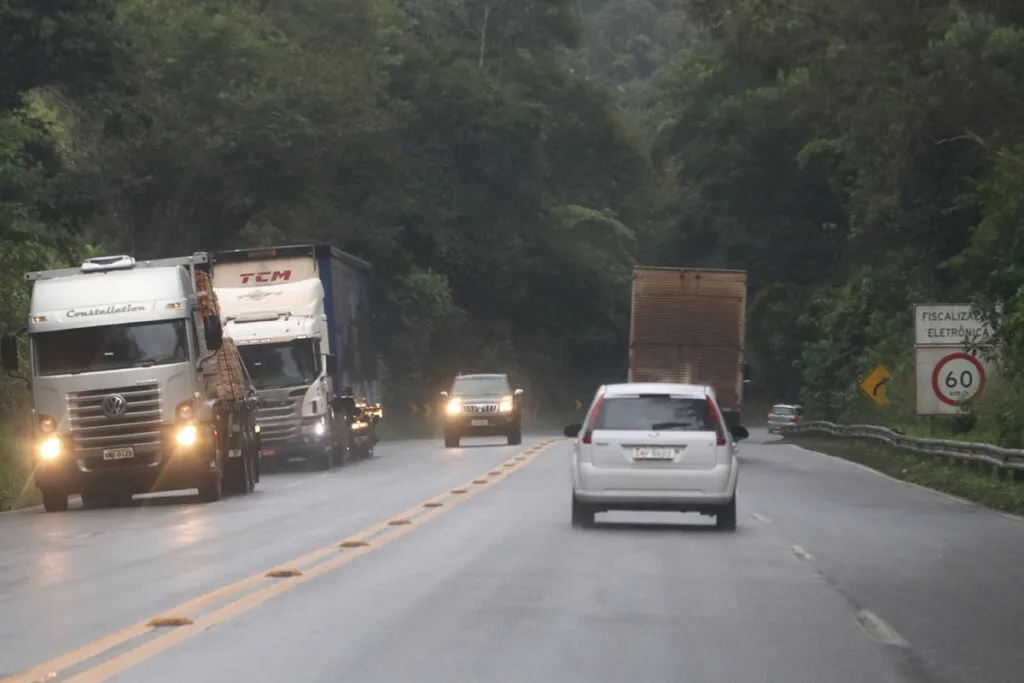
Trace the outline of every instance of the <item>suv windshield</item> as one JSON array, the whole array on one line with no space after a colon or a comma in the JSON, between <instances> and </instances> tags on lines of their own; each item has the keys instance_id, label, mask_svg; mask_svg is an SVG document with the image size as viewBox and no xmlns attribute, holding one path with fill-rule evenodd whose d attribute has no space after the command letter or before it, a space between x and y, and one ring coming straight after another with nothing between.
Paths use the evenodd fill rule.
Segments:
<instances>
[{"instance_id":1,"label":"suv windshield","mask_svg":"<svg viewBox=\"0 0 1024 683\"><path fill-rule=\"evenodd\" d=\"M268 344L239 345L238 350L254 385L258 389L266 389L302 386L308 386L319 376L319 358L315 340L306 340Z\"/></svg>"},{"instance_id":2,"label":"suv windshield","mask_svg":"<svg viewBox=\"0 0 1024 683\"><path fill-rule=\"evenodd\" d=\"M41 376L73 374L186 362L189 358L186 320L180 320L88 327L33 334L32 339L37 373Z\"/></svg>"},{"instance_id":3,"label":"suv windshield","mask_svg":"<svg viewBox=\"0 0 1024 683\"><path fill-rule=\"evenodd\" d=\"M593 426L594 430L622 430L629 431L674 430L707 432L716 431L715 426L707 400L703 399L676 397L665 395L645 395L636 397L614 397L606 398L601 402Z\"/></svg>"},{"instance_id":4,"label":"suv windshield","mask_svg":"<svg viewBox=\"0 0 1024 683\"><path fill-rule=\"evenodd\" d=\"M452 394L458 396L491 396L504 395L510 393L509 383L505 377L458 377L453 383Z\"/></svg>"},{"instance_id":5,"label":"suv windshield","mask_svg":"<svg viewBox=\"0 0 1024 683\"><path fill-rule=\"evenodd\" d=\"M773 406L770 412L775 415L786 416L794 415L795 413L794 409L791 406L777 405Z\"/></svg>"}]
</instances>

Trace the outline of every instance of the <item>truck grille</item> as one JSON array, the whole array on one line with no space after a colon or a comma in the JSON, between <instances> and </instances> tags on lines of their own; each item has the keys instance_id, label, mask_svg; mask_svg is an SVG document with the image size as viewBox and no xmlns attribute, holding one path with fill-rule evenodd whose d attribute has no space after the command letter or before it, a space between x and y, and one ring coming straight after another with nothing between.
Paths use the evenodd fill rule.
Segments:
<instances>
[{"instance_id":1,"label":"truck grille","mask_svg":"<svg viewBox=\"0 0 1024 683\"><path fill-rule=\"evenodd\" d=\"M260 436L262 444L268 444L284 442L299 437L298 430L300 423L302 396L280 400L273 400L261 399L259 408L257 412L257 421L260 427Z\"/></svg>"},{"instance_id":2,"label":"truck grille","mask_svg":"<svg viewBox=\"0 0 1024 683\"><path fill-rule=\"evenodd\" d=\"M463 405L462 409L464 413L480 414L489 413L498 413L498 404L471 404L469 405Z\"/></svg>"},{"instance_id":3,"label":"truck grille","mask_svg":"<svg viewBox=\"0 0 1024 683\"><path fill-rule=\"evenodd\" d=\"M76 453L119 447L150 448L158 450L161 443L162 399L159 384L149 384L89 391L68 394L67 398L71 432ZM123 411L120 415L110 416L104 409L104 400L115 395L124 400Z\"/></svg>"}]
</instances>

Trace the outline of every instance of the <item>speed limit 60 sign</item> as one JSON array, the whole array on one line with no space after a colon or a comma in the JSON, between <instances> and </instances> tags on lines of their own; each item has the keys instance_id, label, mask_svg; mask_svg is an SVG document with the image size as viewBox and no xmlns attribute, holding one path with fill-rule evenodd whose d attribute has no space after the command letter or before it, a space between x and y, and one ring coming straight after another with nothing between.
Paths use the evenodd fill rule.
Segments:
<instances>
[{"instance_id":1,"label":"speed limit 60 sign","mask_svg":"<svg viewBox=\"0 0 1024 683\"><path fill-rule=\"evenodd\" d=\"M984 390L990 369L987 360L966 352L961 347L919 347L915 349L916 403L918 415L956 415L964 412L966 405L980 397Z\"/></svg>"}]
</instances>

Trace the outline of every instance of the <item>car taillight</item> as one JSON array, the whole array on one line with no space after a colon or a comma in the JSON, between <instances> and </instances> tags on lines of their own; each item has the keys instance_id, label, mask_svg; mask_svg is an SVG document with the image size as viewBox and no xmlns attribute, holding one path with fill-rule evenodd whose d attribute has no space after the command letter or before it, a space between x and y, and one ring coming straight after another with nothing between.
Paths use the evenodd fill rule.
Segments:
<instances>
[{"instance_id":1,"label":"car taillight","mask_svg":"<svg viewBox=\"0 0 1024 683\"><path fill-rule=\"evenodd\" d=\"M771 413L768 414L768 419L771 419L775 416Z\"/></svg>"},{"instance_id":2,"label":"car taillight","mask_svg":"<svg viewBox=\"0 0 1024 683\"><path fill-rule=\"evenodd\" d=\"M791 417L791 421L796 421L797 418L796 415L792 415Z\"/></svg>"},{"instance_id":3,"label":"car taillight","mask_svg":"<svg viewBox=\"0 0 1024 683\"><path fill-rule=\"evenodd\" d=\"M706 400L715 425L715 430L718 438L716 442L718 446L724 446L727 444L724 433L724 424L716 406L709 396Z\"/></svg>"},{"instance_id":4,"label":"car taillight","mask_svg":"<svg viewBox=\"0 0 1024 683\"><path fill-rule=\"evenodd\" d=\"M582 444L592 444L592 432L594 423L595 423L600 406L603 400L603 396L600 396L596 401L587 416L585 423L587 425L587 429L582 436Z\"/></svg>"}]
</instances>

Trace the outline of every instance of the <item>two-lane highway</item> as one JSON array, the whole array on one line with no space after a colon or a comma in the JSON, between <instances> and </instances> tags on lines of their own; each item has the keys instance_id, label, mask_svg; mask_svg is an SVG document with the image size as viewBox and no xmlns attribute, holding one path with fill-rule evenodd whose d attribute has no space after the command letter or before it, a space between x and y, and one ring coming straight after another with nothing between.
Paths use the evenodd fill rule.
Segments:
<instances>
[{"instance_id":1,"label":"two-lane highway","mask_svg":"<svg viewBox=\"0 0 1024 683\"><path fill-rule=\"evenodd\" d=\"M595 528L573 529L569 524L569 442L535 434L518 448L482 439L448 450L435 440L381 443L376 458L327 474L300 473L265 476L257 495L209 505L179 503L51 515L33 511L0 516L0 677L30 671L12 680L97 681L497 681L833 682L1017 682L1023 661L1015 648L1024 601L1010 590L1024 557L1024 523L887 479L853 465L790 447L758 431L742 448L739 530L716 532L709 517L628 513L600 514ZM151 617L188 618L181 626L146 627Z\"/></svg>"}]
</instances>

